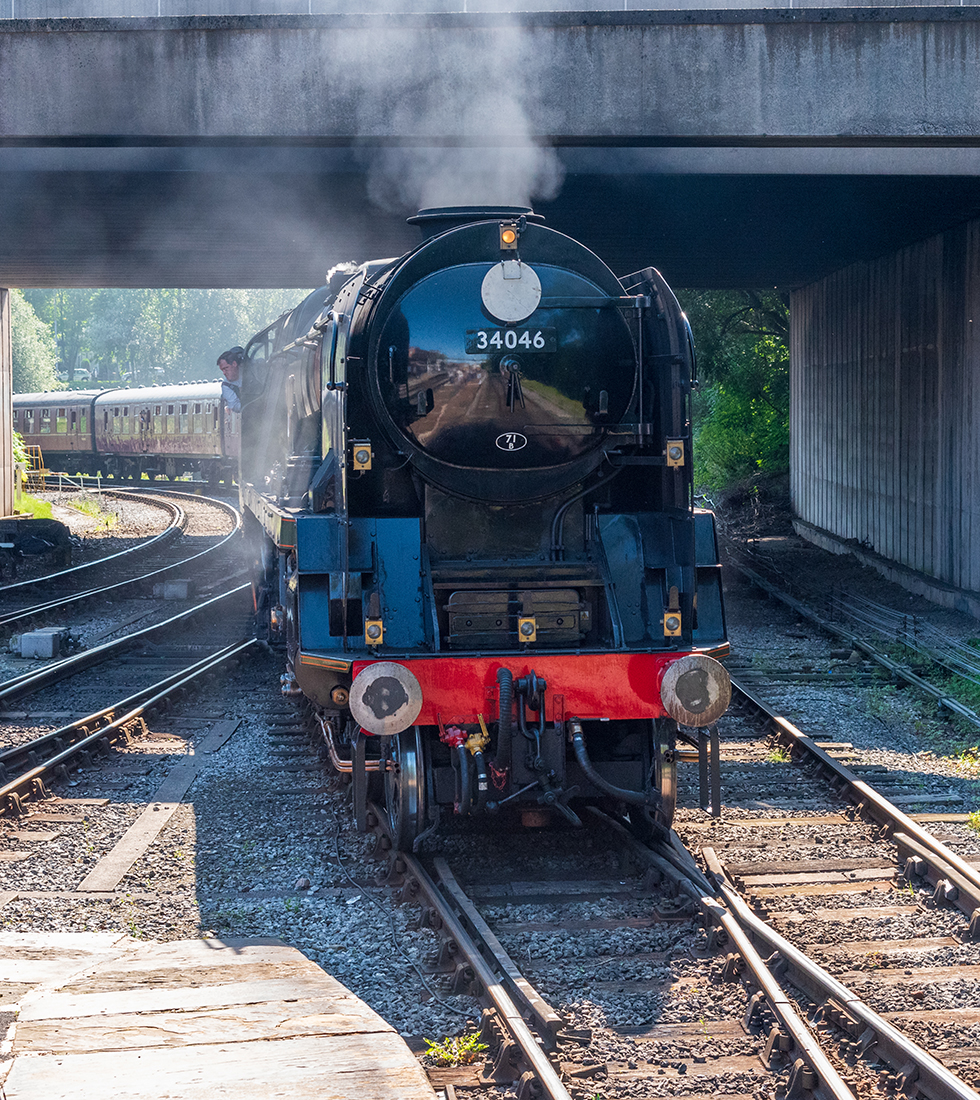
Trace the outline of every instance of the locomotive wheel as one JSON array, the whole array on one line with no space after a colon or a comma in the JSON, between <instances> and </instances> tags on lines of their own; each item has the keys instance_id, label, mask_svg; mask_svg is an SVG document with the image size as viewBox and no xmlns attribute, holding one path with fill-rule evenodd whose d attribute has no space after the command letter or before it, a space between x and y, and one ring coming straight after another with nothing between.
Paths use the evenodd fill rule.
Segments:
<instances>
[{"instance_id":1,"label":"locomotive wheel","mask_svg":"<svg viewBox=\"0 0 980 1100\"><path fill-rule=\"evenodd\" d=\"M426 755L421 727L417 726L386 739L384 780L386 809L393 843L398 850L411 850L414 841L426 828L427 811L426 800Z\"/></svg>"}]
</instances>

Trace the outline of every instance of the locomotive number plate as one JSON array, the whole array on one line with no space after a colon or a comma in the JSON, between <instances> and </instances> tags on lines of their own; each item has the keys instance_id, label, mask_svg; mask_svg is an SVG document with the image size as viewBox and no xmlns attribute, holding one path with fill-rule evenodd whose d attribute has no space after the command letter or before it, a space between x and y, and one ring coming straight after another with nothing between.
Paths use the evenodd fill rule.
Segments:
<instances>
[{"instance_id":1,"label":"locomotive number plate","mask_svg":"<svg viewBox=\"0 0 980 1100\"><path fill-rule=\"evenodd\" d=\"M510 350L529 352L555 352L557 348L557 337L555 328L517 328L468 329L465 334L465 353L478 353L487 351Z\"/></svg>"}]
</instances>

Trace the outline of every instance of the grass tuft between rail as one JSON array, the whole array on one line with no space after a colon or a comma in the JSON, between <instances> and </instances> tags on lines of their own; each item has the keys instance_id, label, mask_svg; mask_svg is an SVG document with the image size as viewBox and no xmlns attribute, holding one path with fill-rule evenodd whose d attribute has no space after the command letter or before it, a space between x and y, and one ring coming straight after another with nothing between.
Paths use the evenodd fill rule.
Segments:
<instances>
[{"instance_id":1,"label":"grass tuft between rail","mask_svg":"<svg viewBox=\"0 0 980 1100\"><path fill-rule=\"evenodd\" d=\"M81 513L97 519L108 528L116 525L119 521L119 515L115 512L106 512L95 499L88 496L80 496L65 502L68 506Z\"/></svg>"},{"instance_id":2,"label":"grass tuft between rail","mask_svg":"<svg viewBox=\"0 0 980 1100\"><path fill-rule=\"evenodd\" d=\"M488 1048L487 1044L480 1041L480 1033L472 1033L467 1035L447 1037L439 1041L425 1039L427 1046L424 1055L433 1059L438 1065L449 1066L459 1066L476 1062Z\"/></svg>"}]
</instances>

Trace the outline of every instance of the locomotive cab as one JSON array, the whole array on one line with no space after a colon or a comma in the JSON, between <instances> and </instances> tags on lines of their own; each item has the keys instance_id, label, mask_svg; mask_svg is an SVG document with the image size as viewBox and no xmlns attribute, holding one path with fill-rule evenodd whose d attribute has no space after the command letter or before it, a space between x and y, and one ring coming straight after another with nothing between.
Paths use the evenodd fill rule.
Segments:
<instances>
[{"instance_id":1,"label":"locomotive cab","mask_svg":"<svg viewBox=\"0 0 980 1100\"><path fill-rule=\"evenodd\" d=\"M422 212L423 243L406 257L343 269L335 280L250 342L246 369L256 388L242 415L242 491L256 563L256 599L265 633L288 652L284 689L313 703L335 766L354 777L362 821L371 773L380 774L397 843L412 844L445 813L555 812L577 822L573 804L583 797L611 803L647 827L668 827L673 811L673 746L678 726L711 726L728 704L728 677L717 659L727 648L713 516L693 509L689 405L694 360L687 319L661 276L652 267L619 281L594 254L523 209Z\"/></svg>"}]
</instances>

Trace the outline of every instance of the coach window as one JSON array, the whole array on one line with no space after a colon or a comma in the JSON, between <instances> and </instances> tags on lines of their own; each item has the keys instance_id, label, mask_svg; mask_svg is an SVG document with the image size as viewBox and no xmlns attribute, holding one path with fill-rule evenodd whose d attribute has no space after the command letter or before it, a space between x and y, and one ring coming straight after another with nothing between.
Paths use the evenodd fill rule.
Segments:
<instances>
[{"instance_id":1,"label":"coach window","mask_svg":"<svg viewBox=\"0 0 980 1100\"><path fill-rule=\"evenodd\" d=\"M67 412L66 408L59 408L57 411L56 428L56 432L60 434L67 434Z\"/></svg>"},{"instance_id":2,"label":"coach window","mask_svg":"<svg viewBox=\"0 0 980 1100\"><path fill-rule=\"evenodd\" d=\"M51 433L51 411L47 408L41 409L41 414L40 433Z\"/></svg>"},{"instance_id":3,"label":"coach window","mask_svg":"<svg viewBox=\"0 0 980 1100\"><path fill-rule=\"evenodd\" d=\"M188 422L188 405L184 402L180 407L180 411L178 423L178 431L182 434L187 434L189 429Z\"/></svg>"}]
</instances>

